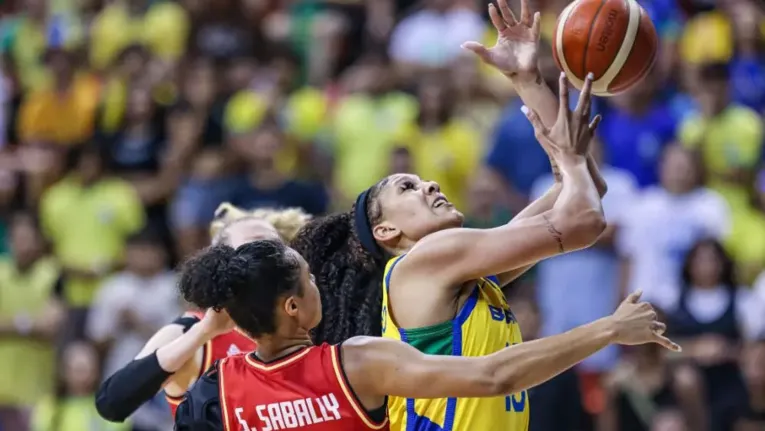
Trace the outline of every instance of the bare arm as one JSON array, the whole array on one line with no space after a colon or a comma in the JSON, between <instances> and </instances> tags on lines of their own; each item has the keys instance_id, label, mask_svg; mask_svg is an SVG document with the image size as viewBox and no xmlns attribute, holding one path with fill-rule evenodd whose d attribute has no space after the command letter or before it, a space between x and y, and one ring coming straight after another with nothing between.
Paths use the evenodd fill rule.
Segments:
<instances>
[{"instance_id":1,"label":"bare arm","mask_svg":"<svg viewBox=\"0 0 765 431\"><path fill-rule=\"evenodd\" d=\"M343 367L354 390L363 397L392 395L413 398L475 397L490 397L520 392L550 379L611 343L632 345L656 342L669 349L679 351L679 347L661 335L666 326L656 320L656 313L648 302L639 303L640 293L635 293L623 302L612 315L561 334L508 347L488 356L474 357L427 355L404 343L395 340L373 337L354 337L342 344Z\"/></svg>"}]
</instances>

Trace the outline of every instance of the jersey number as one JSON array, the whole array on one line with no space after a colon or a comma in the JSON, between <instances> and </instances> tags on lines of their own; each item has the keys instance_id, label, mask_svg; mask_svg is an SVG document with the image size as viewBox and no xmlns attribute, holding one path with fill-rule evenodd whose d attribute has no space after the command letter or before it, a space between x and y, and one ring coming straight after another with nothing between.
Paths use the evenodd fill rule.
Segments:
<instances>
[{"instance_id":1,"label":"jersey number","mask_svg":"<svg viewBox=\"0 0 765 431\"><path fill-rule=\"evenodd\" d=\"M527 392L523 391L520 395L520 400L516 400L516 396L519 394L512 394L505 397L505 408L506 412L523 412L526 406L526 402ZM509 347L510 343L506 343L506 347Z\"/></svg>"}]
</instances>

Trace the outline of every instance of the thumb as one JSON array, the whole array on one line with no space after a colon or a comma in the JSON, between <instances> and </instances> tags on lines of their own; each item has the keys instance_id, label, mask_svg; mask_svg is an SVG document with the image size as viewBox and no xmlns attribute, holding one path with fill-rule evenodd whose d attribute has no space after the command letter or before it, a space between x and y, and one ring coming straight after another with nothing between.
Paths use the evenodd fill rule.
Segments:
<instances>
[{"instance_id":1,"label":"thumb","mask_svg":"<svg viewBox=\"0 0 765 431\"><path fill-rule=\"evenodd\" d=\"M483 45L477 42L471 41L462 44L461 47L472 52L481 58L485 62L490 63L490 53L488 49Z\"/></svg>"}]
</instances>

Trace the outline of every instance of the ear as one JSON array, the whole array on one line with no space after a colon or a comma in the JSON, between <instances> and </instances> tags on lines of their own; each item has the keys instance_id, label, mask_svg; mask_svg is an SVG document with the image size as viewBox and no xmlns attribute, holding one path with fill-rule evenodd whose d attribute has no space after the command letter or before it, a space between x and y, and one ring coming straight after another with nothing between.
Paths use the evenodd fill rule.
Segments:
<instances>
[{"instance_id":1,"label":"ear","mask_svg":"<svg viewBox=\"0 0 765 431\"><path fill-rule=\"evenodd\" d=\"M286 300L284 304L284 308L287 315L291 317L293 317L297 316L298 310L298 305L296 301L294 296L289 296Z\"/></svg>"},{"instance_id":2,"label":"ear","mask_svg":"<svg viewBox=\"0 0 765 431\"><path fill-rule=\"evenodd\" d=\"M398 228L387 222L383 222L373 227L372 232L375 240L385 243L393 242L401 235L401 231Z\"/></svg>"}]
</instances>

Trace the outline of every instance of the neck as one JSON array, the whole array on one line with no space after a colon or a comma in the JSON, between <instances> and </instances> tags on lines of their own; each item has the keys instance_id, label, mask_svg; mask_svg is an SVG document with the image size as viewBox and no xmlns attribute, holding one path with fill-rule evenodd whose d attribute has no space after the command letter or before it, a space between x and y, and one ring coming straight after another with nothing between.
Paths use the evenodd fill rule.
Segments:
<instances>
[{"instance_id":1,"label":"neck","mask_svg":"<svg viewBox=\"0 0 765 431\"><path fill-rule=\"evenodd\" d=\"M272 160L271 162L257 163L252 167L250 178L251 183L258 189L271 189L276 188L282 184L284 180L280 173L276 169Z\"/></svg>"},{"instance_id":2,"label":"neck","mask_svg":"<svg viewBox=\"0 0 765 431\"><path fill-rule=\"evenodd\" d=\"M260 360L267 362L279 359L303 348L313 345L308 332L301 330L297 333L285 338L272 335L263 336L257 340L257 348L255 353Z\"/></svg>"},{"instance_id":3,"label":"neck","mask_svg":"<svg viewBox=\"0 0 765 431\"><path fill-rule=\"evenodd\" d=\"M699 281L701 282L696 282L692 283L692 287L699 289L712 289L720 285L718 283L710 281Z\"/></svg>"}]
</instances>

